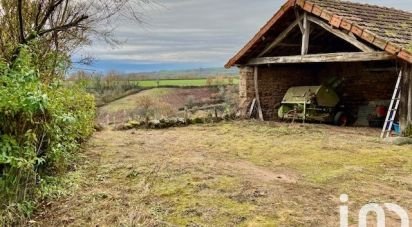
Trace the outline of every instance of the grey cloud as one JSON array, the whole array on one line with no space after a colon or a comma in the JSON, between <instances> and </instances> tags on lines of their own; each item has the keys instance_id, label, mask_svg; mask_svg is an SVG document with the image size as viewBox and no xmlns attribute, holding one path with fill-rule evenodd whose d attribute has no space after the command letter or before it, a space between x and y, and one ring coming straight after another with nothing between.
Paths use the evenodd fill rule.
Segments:
<instances>
[{"instance_id":1,"label":"grey cloud","mask_svg":"<svg viewBox=\"0 0 412 227\"><path fill-rule=\"evenodd\" d=\"M115 36L125 43L113 48L102 42L95 42L93 46L82 49L80 53L93 55L98 59L104 60L158 62L203 62L220 66L247 42L258 30L277 10L284 1L280 0L261 0L257 1L247 0L157 0L158 5L145 9L146 24L138 24L123 20L118 22ZM390 6L406 10L411 10L410 0L359 0L360 2Z\"/></svg>"}]
</instances>

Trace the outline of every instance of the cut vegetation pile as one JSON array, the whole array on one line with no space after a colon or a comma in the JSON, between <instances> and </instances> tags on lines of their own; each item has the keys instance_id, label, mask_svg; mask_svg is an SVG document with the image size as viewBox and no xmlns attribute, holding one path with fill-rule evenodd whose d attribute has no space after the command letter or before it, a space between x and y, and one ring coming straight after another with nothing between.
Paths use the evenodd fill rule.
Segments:
<instances>
[{"instance_id":1,"label":"cut vegetation pile","mask_svg":"<svg viewBox=\"0 0 412 227\"><path fill-rule=\"evenodd\" d=\"M78 226L134 226L138 225L149 226L278 226L339 226L339 196L344 193L349 194L350 224L356 223L359 208L372 201L377 203L392 202L406 208L412 209L412 145L400 147L384 144L377 139L380 132L372 129L343 128L321 125L303 125L271 124L251 122L210 124L163 130L115 131L108 130L96 133L86 149L84 160L76 173L78 180L74 183L79 185L73 196L48 204L48 208L35 219L40 225L47 226L73 225ZM388 213L387 220L390 227L398 222L394 214Z\"/></svg>"}]
</instances>

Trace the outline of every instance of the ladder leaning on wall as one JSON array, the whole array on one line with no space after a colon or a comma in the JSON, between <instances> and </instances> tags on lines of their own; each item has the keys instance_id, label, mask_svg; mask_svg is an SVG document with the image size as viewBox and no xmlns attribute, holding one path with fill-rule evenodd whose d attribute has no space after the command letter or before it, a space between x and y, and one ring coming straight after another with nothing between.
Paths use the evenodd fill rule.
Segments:
<instances>
[{"instance_id":1,"label":"ladder leaning on wall","mask_svg":"<svg viewBox=\"0 0 412 227\"><path fill-rule=\"evenodd\" d=\"M395 88L390 104L387 115L385 121L382 131L381 136L382 139L389 137L392 131L393 124L400 104L401 94L400 85L402 78L402 71L400 71L396 84Z\"/></svg>"}]
</instances>

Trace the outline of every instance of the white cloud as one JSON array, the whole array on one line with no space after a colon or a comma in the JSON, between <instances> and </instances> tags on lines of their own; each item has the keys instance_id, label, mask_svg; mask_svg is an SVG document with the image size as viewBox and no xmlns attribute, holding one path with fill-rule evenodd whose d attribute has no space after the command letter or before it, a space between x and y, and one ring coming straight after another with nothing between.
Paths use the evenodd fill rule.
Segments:
<instances>
[{"instance_id":1,"label":"white cloud","mask_svg":"<svg viewBox=\"0 0 412 227\"><path fill-rule=\"evenodd\" d=\"M81 50L80 54L90 54L101 60L144 62L168 63L173 62L201 62L221 66L248 41L269 18L277 11L284 0L261 0L257 1L247 0L156 0L157 4L153 7L145 8L146 24L139 24L123 20L117 22L116 37L125 43L113 48L102 42L97 42L92 46ZM390 6L406 10L411 10L410 0L357 0L361 2Z\"/></svg>"}]
</instances>

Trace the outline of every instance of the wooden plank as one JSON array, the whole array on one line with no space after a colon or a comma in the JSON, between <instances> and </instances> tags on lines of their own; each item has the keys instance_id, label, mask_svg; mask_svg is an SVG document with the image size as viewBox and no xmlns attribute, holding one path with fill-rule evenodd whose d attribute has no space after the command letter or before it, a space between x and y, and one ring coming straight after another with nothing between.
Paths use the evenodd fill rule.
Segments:
<instances>
[{"instance_id":1,"label":"wooden plank","mask_svg":"<svg viewBox=\"0 0 412 227\"><path fill-rule=\"evenodd\" d=\"M304 30L303 25L301 20L296 21L298 22L299 27L302 34L304 33ZM295 14L296 18L301 18L301 16L300 16L297 8L295 8Z\"/></svg>"},{"instance_id":2,"label":"wooden plank","mask_svg":"<svg viewBox=\"0 0 412 227\"><path fill-rule=\"evenodd\" d=\"M308 20L318 25L323 28L329 32L342 39L348 42L359 49L365 52L371 52L375 51L370 47L357 40L356 38L352 37L344 32L340 31L342 30L332 28L332 27L323 21L317 18L312 16L308 16Z\"/></svg>"},{"instance_id":3,"label":"wooden plank","mask_svg":"<svg viewBox=\"0 0 412 227\"><path fill-rule=\"evenodd\" d=\"M411 79L412 75L411 66L410 64L404 63L402 66L402 71L403 75L402 80L400 87L401 91L401 97L399 111L399 121L401 128L402 132L406 129L407 125L412 123L408 118L409 112L412 111L410 107L409 106L409 100L410 84L412 83Z\"/></svg>"},{"instance_id":4,"label":"wooden plank","mask_svg":"<svg viewBox=\"0 0 412 227\"><path fill-rule=\"evenodd\" d=\"M252 115L256 105L256 98L254 98L251 104L247 117L250 118Z\"/></svg>"},{"instance_id":5,"label":"wooden plank","mask_svg":"<svg viewBox=\"0 0 412 227\"><path fill-rule=\"evenodd\" d=\"M308 52L309 45L310 31L310 24L308 20L308 16L306 12L304 13L303 22L303 26L304 32L302 38L302 44L301 51L301 55L306 55Z\"/></svg>"},{"instance_id":6,"label":"wooden plank","mask_svg":"<svg viewBox=\"0 0 412 227\"><path fill-rule=\"evenodd\" d=\"M409 85L408 102L408 111L406 119L407 119L408 123L412 128L412 65L409 64Z\"/></svg>"},{"instance_id":7,"label":"wooden plank","mask_svg":"<svg viewBox=\"0 0 412 227\"><path fill-rule=\"evenodd\" d=\"M396 57L383 51L379 52L355 52L345 53L347 52L339 53L317 54L308 55L300 56L302 55L296 56L290 56L268 57L264 57L251 59L246 65L254 65L277 64L305 63L337 62L351 62L368 61L372 61L391 60L396 59Z\"/></svg>"},{"instance_id":8,"label":"wooden plank","mask_svg":"<svg viewBox=\"0 0 412 227\"><path fill-rule=\"evenodd\" d=\"M264 120L263 115L262 109L261 106L259 93L258 84L258 68L256 65L254 68L254 83L256 100L258 111L258 115L260 120L262 121Z\"/></svg>"},{"instance_id":9,"label":"wooden plank","mask_svg":"<svg viewBox=\"0 0 412 227\"><path fill-rule=\"evenodd\" d=\"M409 85L408 102L408 109L407 117L408 125L409 123L412 127L412 67L410 64L409 66Z\"/></svg>"},{"instance_id":10,"label":"wooden plank","mask_svg":"<svg viewBox=\"0 0 412 227\"><path fill-rule=\"evenodd\" d=\"M260 53L258 57L260 57L264 55L274 48L277 45L285 39L293 29L297 26L299 22L302 18L303 17L299 17L291 24L280 34L278 36L274 41L270 44Z\"/></svg>"}]
</instances>

